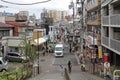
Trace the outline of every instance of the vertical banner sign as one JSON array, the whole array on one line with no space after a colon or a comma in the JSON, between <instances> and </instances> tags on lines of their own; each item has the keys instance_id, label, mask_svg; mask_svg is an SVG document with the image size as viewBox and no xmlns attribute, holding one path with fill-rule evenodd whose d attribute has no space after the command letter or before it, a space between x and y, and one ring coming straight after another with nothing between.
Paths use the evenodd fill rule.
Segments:
<instances>
[{"instance_id":1,"label":"vertical banner sign","mask_svg":"<svg viewBox=\"0 0 120 80\"><path fill-rule=\"evenodd\" d=\"M103 57L102 54L102 47L100 46L98 46L98 58L102 58Z\"/></svg>"}]
</instances>

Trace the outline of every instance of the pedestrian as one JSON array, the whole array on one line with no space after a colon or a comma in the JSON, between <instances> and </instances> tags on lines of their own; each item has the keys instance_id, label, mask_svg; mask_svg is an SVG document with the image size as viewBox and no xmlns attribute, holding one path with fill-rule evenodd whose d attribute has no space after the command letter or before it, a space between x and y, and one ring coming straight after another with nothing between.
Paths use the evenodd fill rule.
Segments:
<instances>
[{"instance_id":1,"label":"pedestrian","mask_svg":"<svg viewBox=\"0 0 120 80\"><path fill-rule=\"evenodd\" d=\"M60 65L60 71L62 77L64 74L64 69L62 65Z\"/></svg>"},{"instance_id":2,"label":"pedestrian","mask_svg":"<svg viewBox=\"0 0 120 80\"><path fill-rule=\"evenodd\" d=\"M72 50L71 45L70 43L70 47L69 52L71 53Z\"/></svg>"},{"instance_id":3,"label":"pedestrian","mask_svg":"<svg viewBox=\"0 0 120 80\"><path fill-rule=\"evenodd\" d=\"M104 64L104 76L109 76L110 72L110 64L107 60Z\"/></svg>"},{"instance_id":4,"label":"pedestrian","mask_svg":"<svg viewBox=\"0 0 120 80\"><path fill-rule=\"evenodd\" d=\"M82 62L81 65L81 71L86 71L84 62Z\"/></svg>"},{"instance_id":5,"label":"pedestrian","mask_svg":"<svg viewBox=\"0 0 120 80\"><path fill-rule=\"evenodd\" d=\"M67 66L68 64L68 72L71 73L71 71L72 65L70 60L69 59Z\"/></svg>"},{"instance_id":6,"label":"pedestrian","mask_svg":"<svg viewBox=\"0 0 120 80\"><path fill-rule=\"evenodd\" d=\"M45 55L45 50L44 52L45 48L44 46L42 47L43 53L42 53L44 57Z\"/></svg>"}]
</instances>

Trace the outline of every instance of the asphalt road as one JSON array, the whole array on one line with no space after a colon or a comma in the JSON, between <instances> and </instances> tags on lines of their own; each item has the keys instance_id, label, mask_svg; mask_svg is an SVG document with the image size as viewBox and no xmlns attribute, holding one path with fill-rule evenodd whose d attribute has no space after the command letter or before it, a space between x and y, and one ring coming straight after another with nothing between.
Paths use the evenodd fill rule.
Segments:
<instances>
[{"instance_id":1,"label":"asphalt road","mask_svg":"<svg viewBox=\"0 0 120 80\"><path fill-rule=\"evenodd\" d=\"M54 57L52 64L55 65L67 65L67 62L70 60L71 61L73 66L77 66L78 64L76 59L74 55L74 53L70 53L69 50L69 45L68 44L64 44L64 57L56 57L58 58Z\"/></svg>"}]
</instances>

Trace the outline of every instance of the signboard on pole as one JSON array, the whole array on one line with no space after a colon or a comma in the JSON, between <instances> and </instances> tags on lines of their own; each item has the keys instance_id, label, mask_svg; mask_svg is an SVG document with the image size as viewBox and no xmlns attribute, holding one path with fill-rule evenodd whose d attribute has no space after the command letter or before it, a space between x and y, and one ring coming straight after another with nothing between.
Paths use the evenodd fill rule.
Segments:
<instances>
[{"instance_id":1,"label":"signboard on pole","mask_svg":"<svg viewBox=\"0 0 120 80\"><path fill-rule=\"evenodd\" d=\"M102 47L100 46L98 46L98 58L102 58L103 57L102 54Z\"/></svg>"}]
</instances>

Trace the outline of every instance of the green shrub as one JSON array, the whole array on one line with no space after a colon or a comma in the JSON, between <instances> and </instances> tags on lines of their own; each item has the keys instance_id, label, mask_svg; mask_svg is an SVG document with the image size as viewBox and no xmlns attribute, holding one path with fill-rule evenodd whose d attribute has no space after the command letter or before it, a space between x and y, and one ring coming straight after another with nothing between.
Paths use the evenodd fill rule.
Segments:
<instances>
[{"instance_id":1,"label":"green shrub","mask_svg":"<svg viewBox=\"0 0 120 80\"><path fill-rule=\"evenodd\" d=\"M0 80L7 80L7 78L3 77L5 78L0 77Z\"/></svg>"},{"instance_id":2,"label":"green shrub","mask_svg":"<svg viewBox=\"0 0 120 80\"><path fill-rule=\"evenodd\" d=\"M23 71L18 68L20 67L16 67L15 71L11 72L7 72L5 71L1 72L2 77L1 75L0 80L14 80L15 78L19 78L23 76L24 75L25 77L28 73L28 75L32 73L32 71L33 70L29 69Z\"/></svg>"},{"instance_id":3,"label":"green shrub","mask_svg":"<svg viewBox=\"0 0 120 80\"><path fill-rule=\"evenodd\" d=\"M28 71L26 69L24 72L23 70L23 75L27 75Z\"/></svg>"},{"instance_id":4,"label":"green shrub","mask_svg":"<svg viewBox=\"0 0 120 80\"><path fill-rule=\"evenodd\" d=\"M116 66L114 65L110 67L110 70L112 74L113 74L113 73L116 68Z\"/></svg>"},{"instance_id":5,"label":"green shrub","mask_svg":"<svg viewBox=\"0 0 120 80\"><path fill-rule=\"evenodd\" d=\"M16 77L16 75L14 74L10 74L8 77L9 80L14 80Z\"/></svg>"}]
</instances>

